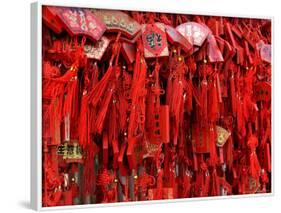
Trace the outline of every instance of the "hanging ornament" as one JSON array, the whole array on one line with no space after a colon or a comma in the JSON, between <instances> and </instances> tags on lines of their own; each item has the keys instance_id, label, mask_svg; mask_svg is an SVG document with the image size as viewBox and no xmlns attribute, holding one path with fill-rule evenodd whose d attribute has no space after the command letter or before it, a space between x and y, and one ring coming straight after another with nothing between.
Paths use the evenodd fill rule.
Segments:
<instances>
[{"instance_id":1,"label":"hanging ornament","mask_svg":"<svg viewBox=\"0 0 281 213\"><path fill-rule=\"evenodd\" d=\"M194 22L187 22L176 27L176 30L188 40L192 45L201 46L202 46L203 43L208 36L210 32L207 26Z\"/></svg>"},{"instance_id":2,"label":"hanging ornament","mask_svg":"<svg viewBox=\"0 0 281 213\"><path fill-rule=\"evenodd\" d=\"M84 51L87 57L91 59L101 60L102 56L103 56L108 46L110 41L104 36L102 36L100 40L95 43L94 45L86 44L84 47Z\"/></svg>"},{"instance_id":3,"label":"hanging ornament","mask_svg":"<svg viewBox=\"0 0 281 213\"><path fill-rule=\"evenodd\" d=\"M219 126L216 126L216 130L217 138L216 145L219 147L225 146L224 145L228 139L230 137L231 133L225 129Z\"/></svg>"},{"instance_id":4,"label":"hanging ornament","mask_svg":"<svg viewBox=\"0 0 281 213\"><path fill-rule=\"evenodd\" d=\"M192 52L192 48L193 48L191 43L181 34L174 28L170 26L166 25L165 27L168 41L172 44L175 45L179 45L186 53L191 54Z\"/></svg>"},{"instance_id":5,"label":"hanging ornament","mask_svg":"<svg viewBox=\"0 0 281 213\"><path fill-rule=\"evenodd\" d=\"M91 11L87 9L67 8L62 7L58 12L57 16L58 15L65 28L71 36L72 35L84 35L95 41L98 41L106 30L104 23L99 20Z\"/></svg>"},{"instance_id":6,"label":"hanging ornament","mask_svg":"<svg viewBox=\"0 0 281 213\"><path fill-rule=\"evenodd\" d=\"M63 27L62 23L57 15L58 11L57 7L48 6L44 6L42 10L42 18L44 23L51 29L56 33L59 34L63 31Z\"/></svg>"},{"instance_id":7,"label":"hanging ornament","mask_svg":"<svg viewBox=\"0 0 281 213\"><path fill-rule=\"evenodd\" d=\"M133 38L140 32L141 28L140 24L137 22L124 12L115 10L92 10L93 14L103 21L103 22L106 26L106 30L109 32L119 32L129 38Z\"/></svg>"},{"instance_id":8,"label":"hanging ornament","mask_svg":"<svg viewBox=\"0 0 281 213\"><path fill-rule=\"evenodd\" d=\"M144 49L144 56L147 58L152 58L159 57L168 56L169 54L165 29L165 25L164 25L160 23L153 23L155 24L150 24L142 25L142 37Z\"/></svg>"}]
</instances>

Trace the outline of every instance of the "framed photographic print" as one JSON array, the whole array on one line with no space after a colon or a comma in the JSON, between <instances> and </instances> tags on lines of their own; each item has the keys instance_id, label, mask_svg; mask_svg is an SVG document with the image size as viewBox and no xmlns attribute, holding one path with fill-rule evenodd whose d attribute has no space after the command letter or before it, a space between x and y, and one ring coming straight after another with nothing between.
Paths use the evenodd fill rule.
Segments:
<instances>
[{"instance_id":1,"label":"framed photographic print","mask_svg":"<svg viewBox=\"0 0 281 213\"><path fill-rule=\"evenodd\" d=\"M132 9L128 11L121 7L104 7L94 5L65 4L40 2L32 4L32 166L32 205L34 209L89 207L137 203L184 201L225 197L271 195L273 190L272 169L272 18L261 17L242 17L202 14L191 14L180 11L157 11Z\"/></svg>"}]
</instances>

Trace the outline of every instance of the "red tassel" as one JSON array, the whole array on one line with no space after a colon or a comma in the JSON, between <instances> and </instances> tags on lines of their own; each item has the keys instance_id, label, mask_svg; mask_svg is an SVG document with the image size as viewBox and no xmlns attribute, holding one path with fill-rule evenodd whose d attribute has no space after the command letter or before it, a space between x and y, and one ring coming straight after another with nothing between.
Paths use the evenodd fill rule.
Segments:
<instances>
[{"instance_id":1,"label":"red tassel","mask_svg":"<svg viewBox=\"0 0 281 213\"><path fill-rule=\"evenodd\" d=\"M146 114L153 115L154 113L154 108L153 104L154 98L153 94L151 90L151 88L148 88L146 99ZM153 116L147 116L146 121L145 119L145 123L146 129L151 130L153 127Z\"/></svg>"},{"instance_id":2,"label":"red tassel","mask_svg":"<svg viewBox=\"0 0 281 213\"><path fill-rule=\"evenodd\" d=\"M64 103L64 116L70 115L71 120L76 120L78 117L79 104L78 103L78 96L79 90L78 81L76 77L74 79L67 83L66 92L66 97Z\"/></svg>"},{"instance_id":3,"label":"red tassel","mask_svg":"<svg viewBox=\"0 0 281 213\"><path fill-rule=\"evenodd\" d=\"M125 130L127 123L127 113L129 105L126 99L125 98L124 93L119 90L116 91L117 98L115 99L119 100L116 102L116 109L118 116L118 118L116 122L118 123L119 131L125 132Z\"/></svg>"},{"instance_id":4,"label":"red tassel","mask_svg":"<svg viewBox=\"0 0 281 213\"><path fill-rule=\"evenodd\" d=\"M180 116L180 107L182 103L183 99L183 95L182 97L183 91L183 84L181 80L177 80L173 82L173 87L172 91L176 91L178 92L174 92L172 98L170 107L171 109L171 114L173 115L174 121L174 125L172 126L173 132L173 141L175 145L177 142L179 130Z\"/></svg>"},{"instance_id":5,"label":"red tassel","mask_svg":"<svg viewBox=\"0 0 281 213\"><path fill-rule=\"evenodd\" d=\"M210 192L211 196L217 196L221 194L219 194L220 190L220 185L219 180L216 169L214 168L213 167L212 176L212 183Z\"/></svg>"},{"instance_id":6,"label":"red tassel","mask_svg":"<svg viewBox=\"0 0 281 213\"><path fill-rule=\"evenodd\" d=\"M98 153L99 149L97 145L93 142L91 141L84 147L83 151L84 155L84 161L83 180L83 195L86 196L90 195L94 193L94 186L96 179L96 177L94 165L94 158L97 153Z\"/></svg>"},{"instance_id":7,"label":"red tassel","mask_svg":"<svg viewBox=\"0 0 281 213\"><path fill-rule=\"evenodd\" d=\"M147 69L145 61L139 49L136 56L136 61L134 69L134 73L132 82L131 93L132 102L129 120L128 131L128 136L129 138L135 136L135 131L138 123L143 128L142 131L144 131L144 124L146 121L144 120L145 116L144 117L145 107L145 101L144 103L146 90L145 91L146 73L146 69ZM137 120L137 115L139 118L139 120ZM152 103L154 102L150 102L148 103Z\"/></svg>"},{"instance_id":8,"label":"red tassel","mask_svg":"<svg viewBox=\"0 0 281 213\"><path fill-rule=\"evenodd\" d=\"M73 64L69 70L67 71L66 72L63 76L56 78L54 78L55 81L60 82L64 82L64 83L68 82L77 76L78 69L76 64Z\"/></svg>"},{"instance_id":9,"label":"red tassel","mask_svg":"<svg viewBox=\"0 0 281 213\"><path fill-rule=\"evenodd\" d=\"M101 104L100 109L100 110L97 115L98 115L96 120L95 123L95 128L96 126L95 132L99 134L101 134L103 129L105 119L107 114L111 99L114 91L114 87L116 86L112 86L106 93Z\"/></svg>"},{"instance_id":10,"label":"red tassel","mask_svg":"<svg viewBox=\"0 0 281 213\"><path fill-rule=\"evenodd\" d=\"M227 143L226 144L227 148L226 146L226 163L229 169L232 169L233 161L233 142L232 135L230 135L230 136Z\"/></svg>"},{"instance_id":11,"label":"red tassel","mask_svg":"<svg viewBox=\"0 0 281 213\"><path fill-rule=\"evenodd\" d=\"M208 88L208 83L206 79L206 76L204 76L204 78L201 83L201 98L202 114L202 123L205 124L207 123L208 113L208 92L207 94Z\"/></svg>"},{"instance_id":12,"label":"red tassel","mask_svg":"<svg viewBox=\"0 0 281 213\"><path fill-rule=\"evenodd\" d=\"M256 148L258 145L258 139L254 136L252 134L248 140L247 145L250 150L250 168L249 172L252 177L255 178L259 178L261 169L257 156L256 152Z\"/></svg>"},{"instance_id":13,"label":"red tassel","mask_svg":"<svg viewBox=\"0 0 281 213\"><path fill-rule=\"evenodd\" d=\"M216 146L216 134L215 130L214 125L211 124L210 126L209 133L210 150L210 164L212 165L216 165L218 157L217 155Z\"/></svg>"},{"instance_id":14,"label":"red tassel","mask_svg":"<svg viewBox=\"0 0 281 213\"><path fill-rule=\"evenodd\" d=\"M219 73L216 73L216 80L217 94L219 103L222 103L222 94L220 80Z\"/></svg>"},{"instance_id":15,"label":"red tassel","mask_svg":"<svg viewBox=\"0 0 281 213\"><path fill-rule=\"evenodd\" d=\"M59 126L60 127L62 119L62 113L63 97L63 93L61 96L54 98L51 101L51 103L49 107L50 113L50 118L49 122L50 126L50 135L52 138L51 144L53 145L57 145L61 143L60 130Z\"/></svg>"},{"instance_id":16,"label":"red tassel","mask_svg":"<svg viewBox=\"0 0 281 213\"><path fill-rule=\"evenodd\" d=\"M176 144L178 139L179 130L179 126L183 118L181 116L181 107L183 103L184 100L183 95L183 81L184 67L184 63L181 63L177 65L175 73L176 77L173 81L172 84L172 93L169 105L170 105L170 109L171 115L173 119L172 132L172 136L174 144ZM176 91L178 92L173 92Z\"/></svg>"},{"instance_id":17,"label":"red tassel","mask_svg":"<svg viewBox=\"0 0 281 213\"><path fill-rule=\"evenodd\" d=\"M217 121L218 117L218 101L217 92L216 83L213 79L211 82L208 98L208 106L209 104L208 113L208 117L210 122L214 122Z\"/></svg>"},{"instance_id":18,"label":"red tassel","mask_svg":"<svg viewBox=\"0 0 281 213\"><path fill-rule=\"evenodd\" d=\"M186 105L187 111L190 115L192 110L193 104L193 95L192 80L191 75L187 81L187 85L186 88L187 92L186 97Z\"/></svg>"},{"instance_id":19,"label":"red tassel","mask_svg":"<svg viewBox=\"0 0 281 213\"><path fill-rule=\"evenodd\" d=\"M198 191L197 191L196 195L200 197L208 196L210 180L210 175L208 169L208 168L205 162L201 160L200 170L197 172L196 177L196 187Z\"/></svg>"},{"instance_id":20,"label":"red tassel","mask_svg":"<svg viewBox=\"0 0 281 213\"><path fill-rule=\"evenodd\" d=\"M236 97L237 99L235 89L234 76L233 71L230 78L230 94L231 98L232 114L235 118L236 116L237 110L236 106L237 100L236 102Z\"/></svg>"},{"instance_id":21,"label":"red tassel","mask_svg":"<svg viewBox=\"0 0 281 213\"><path fill-rule=\"evenodd\" d=\"M118 131L117 120L117 115L116 104L116 100L114 96L113 99L111 107L111 110L109 112L109 122L110 120L109 124L108 133L108 138L109 142L113 142L112 141L117 139L119 130Z\"/></svg>"},{"instance_id":22,"label":"red tassel","mask_svg":"<svg viewBox=\"0 0 281 213\"><path fill-rule=\"evenodd\" d=\"M89 109L88 102L89 96L86 94L84 94L81 101L80 119L79 120L79 142L82 148L84 148L91 142L88 140L88 136L89 132L88 133L89 127L88 128L89 118Z\"/></svg>"},{"instance_id":23,"label":"red tassel","mask_svg":"<svg viewBox=\"0 0 281 213\"><path fill-rule=\"evenodd\" d=\"M171 101L172 91L172 85L173 85L172 81L172 77L171 74L168 78L167 82L166 93L166 103L168 106Z\"/></svg>"},{"instance_id":24,"label":"red tassel","mask_svg":"<svg viewBox=\"0 0 281 213\"><path fill-rule=\"evenodd\" d=\"M73 199L72 190L67 190L69 191L64 191L63 193L64 205L72 205L73 203Z\"/></svg>"},{"instance_id":25,"label":"red tassel","mask_svg":"<svg viewBox=\"0 0 281 213\"><path fill-rule=\"evenodd\" d=\"M245 121L243 111L244 111L243 109L243 105L241 99L237 104L237 129L240 137L245 137L246 135Z\"/></svg>"},{"instance_id":26,"label":"red tassel","mask_svg":"<svg viewBox=\"0 0 281 213\"><path fill-rule=\"evenodd\" d=\"M93 88L91 92L89 100L91 103L94 108L100 100L100 97L103 97L105 91L112 75L113 71L114 70L112 66L109 66L108 70L106 72L102 78Z\"/></svg>"},{"instance_id":27,"label":"red tassel","mask_svg":"<svg viewBox=\"0 0 281 213\"><path fill-rule=\"evenodd\" d=\"M95 107L100 100L100 97L103 97L104 93L111 78L113 73L115 76L113 77L115 77L119 74L118 59L119 59L120 47L119 40L121 33L119 32L117 36L114 44L112 48L112 55L110 60L108 69L101 79L93 88L91 92L89 101L90 101L93 107ZM113 61L115 58L115 65L113 66L112 67Z\"/></svg>"}]
</instances>

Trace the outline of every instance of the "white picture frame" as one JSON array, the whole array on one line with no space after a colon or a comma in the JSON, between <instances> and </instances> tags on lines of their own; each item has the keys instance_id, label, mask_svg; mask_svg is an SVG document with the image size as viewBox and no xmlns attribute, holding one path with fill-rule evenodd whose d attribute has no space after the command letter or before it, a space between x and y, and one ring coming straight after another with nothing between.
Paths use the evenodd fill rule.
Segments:
<instances>
[{"instance_id":1,"label":"white picture frame","mask_svg":"<svg viewBox=\"0 0 281 213\"><path fill-rule=\"evenodd\" d=\"M133 205L137 205L172 202L183 202L201 200L228 199L249 197L272 196L274 195L274 160L274 153L273 150L271 160L272 164L272 177L271 181L272 189L271 193L254 194L246 195L219 196L217 197L191 198L167 200L147 201L130 202L122 203L94 204L88 204L68 206L48 207L42 207L42 137L41 139L42 131L42 115L41 111L42 105L42 54L41 56L42 48L41 44L42 42L42 5L65 6L104 9L131 10L142 11L163 12L185 14L208 15L219 15L232 17L232 16L244 18L261 18L270 19L272 23L272 35L274 35L274 18L269 16L267 17L260 17L249 15L245 15L221 14L203 11L189 10L190 11L182 10L179 5L177 10L170 8L163 8L163 5L160 9L155 7L151 8L147 5L144 4L137 8L132 5L119 3L111 4L101 1L93 1L89 2L81 1L65 1L67 0L59 1L46 1L40 0L31 4L31 205L32 209L39 211L40 210L67 209L75 209L110 206ZM271 149L274 150L274 142L273 133L274 119L272 115L272 139L273 141ZM274 64L272 61L272 80L274 77ZM272 111L274 115L274 99L272 99ZM272 58L274 58L274 43L272 46ZM272 85L274 88L274 81L273 79ZM274 95L272 89L272 98Z\"/></svg>"}]
</instances>

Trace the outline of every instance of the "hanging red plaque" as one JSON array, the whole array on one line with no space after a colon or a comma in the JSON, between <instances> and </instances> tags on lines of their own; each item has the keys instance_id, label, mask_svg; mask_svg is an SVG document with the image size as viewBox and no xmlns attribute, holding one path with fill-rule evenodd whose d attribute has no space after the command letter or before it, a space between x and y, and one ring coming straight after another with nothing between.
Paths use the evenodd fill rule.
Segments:
<instances>
[{"instance_id":1,"label":"hanging red plaque","mask_svg":"<svg viewBox=\"0 0 281 213\"><path fill-rule=\"evenodd\" d=\"M169 106L167 105L162 105L164 106L160 106L160 132L161 142L165 143L169 143L170 141L170 133L169 128L170 130L169 119Z\"/></svg>"},{"instance_id":2,"label":"hanging red plaque","mask_svg":"<svg viewBox=\"0 0 281 213\"><path fill-rule=\"evenodd\" d=\"M60 10L56 7L48 6L46 6L42 8L42 18L45 24L56 33L59 34L63 31L63 27L61 22L57 15L57 12Z\"/></svg>"},{"instance_id":3,"label":"hanging red plaque","mask_svg":"<svg viewBox=\"0 0 281 213\"><path fill-rule=\"evenodd\" d=\"M141 28L140 24L137 22L132 18L125 13L121 11L109 10L92 10L92 11L96 16L100 18L106 26L107 31L112 32L121 32L121 33L129 38L131 38L135 37L140 30Z\"/></svg>"},{"instance_id":4,"label":"hanging red plaque","mask_svg":"<svg viewBox=\"0 0 281 213\"><path fill-rule=\"evenodd\" d=\"M215 38L214 35L210 34L209 34L207 38L208 44L208 46L207 50L208 56L210 62L220 62L224 61L221 51L218 46Z\"/></svg>"},{"instance_id":5,"label":"hanging red plaque","mask_svg":"<svg viewBox=\"0 0 281 213\"><path fill-rule=\"evenodd\" d=\"M199 128L201 127L197 124L192 127L192 142L193 148L195 153L209 153L210 151L210 132L208 128Z\"/></svg>"},{"instance_id":6,"label":"hanging red plaque","mask_svg":"<svg viewBox=\"0 0 281 213\"><path fill-rule=\"evenodd\" d=\"M100 39L106 29L106 27L91 11L87 9L67 8L62 8L59 12L59 16L63 24L70 35L85 35L92 39L96 41Z\"/></svg>"},{"instance_id":7,"label":"hanging red plaque","mask_svg":"<svg viewBox=\"0 0 281 213\"><path fill-rule=\"evenodd\" d=\"M223 128L219 126L216 126L216 130L217 136L216 145L219 147L223 147L223 146L226 142L231 134L230 132Z\"/></svg>"},{"instance_id":8,"label":"hanging red plaque","mask_svg":"<svg viewBox=\"0 0 281 213\"><path fill-rule=\"evenodd\" d=\"M260 49L260 53L262 60L267 62L270 63L271 63L271 45L269 44L263 44L261 48Z\"/></svg>"},{"instance_id":9,"label":"hanging red plaque","mask_svg":"<svg viewBox=\"0 0 281 213\"><path fill-rule=\"evenodd\" d=\"M255 85L254 90L254 92L256 101L270 101L271 99L271 87L270 83L266 82L259 82Z\"/></svg>"},{"instance_id":10,"label":"hanging red plaque","mask_svg":"<svg viewBox=\"0 0 281 213\"><path fill-rule=\"evenodd\" d=\"M207 37L209 35L210 31L207 26L194 22L187 22L176 27L176 30L181 34L192 44L197 46L201 46Z\"/></svg>"},{"instance_id":11,"label":"hanging red plaque","mask_svg":"<svg viewBox=\"0 0 281 213\"><path fill-rule=\"evenodd\" d=\"M166 30L167 38L170 43L178 45L183 48L183 50L187 53L192 53L192 44L181 34L174 28L170 26L167 25L165 26Z\"/></svg>"},{"instance_id":12,"label":"hanging red plaque","mask_svg":"<svg viewBox=\"0 0 281 213\"><path fill-rule=\"evenodd\" d=\"M132 64L135 60L136 54L136 49L134 45L126 42L123 42L121 46L121 52L124 58L128 64Z\"/></svg>"},{"instance_id":13,"label":"hanging red plaque","mask_svg":"<svg viewBox=\"0 0 281 213\"><path fill-rule=\"evenodd\" d=\"M105 36L102 36L100 40L95 43L94 45L90 44L86 44L84 47L84 51L87 56L87 58L99 60L101 60L102 57L108 46L110 42Z\"/></svg>"},{"instance_id":14,"label":"hanging red plaque","mask_svg":"<svg viewBox=\"0 0 281 213\"><path fill-rule=\"evenodd\" d=\"M144 46L144 54L146 58L153 58L157 57L168 56L169 55L167 41L165 30L165 25L161 23L156 23L154 24L150 24L142 25L142 38Z\"/></svg>"}]
</instances>

